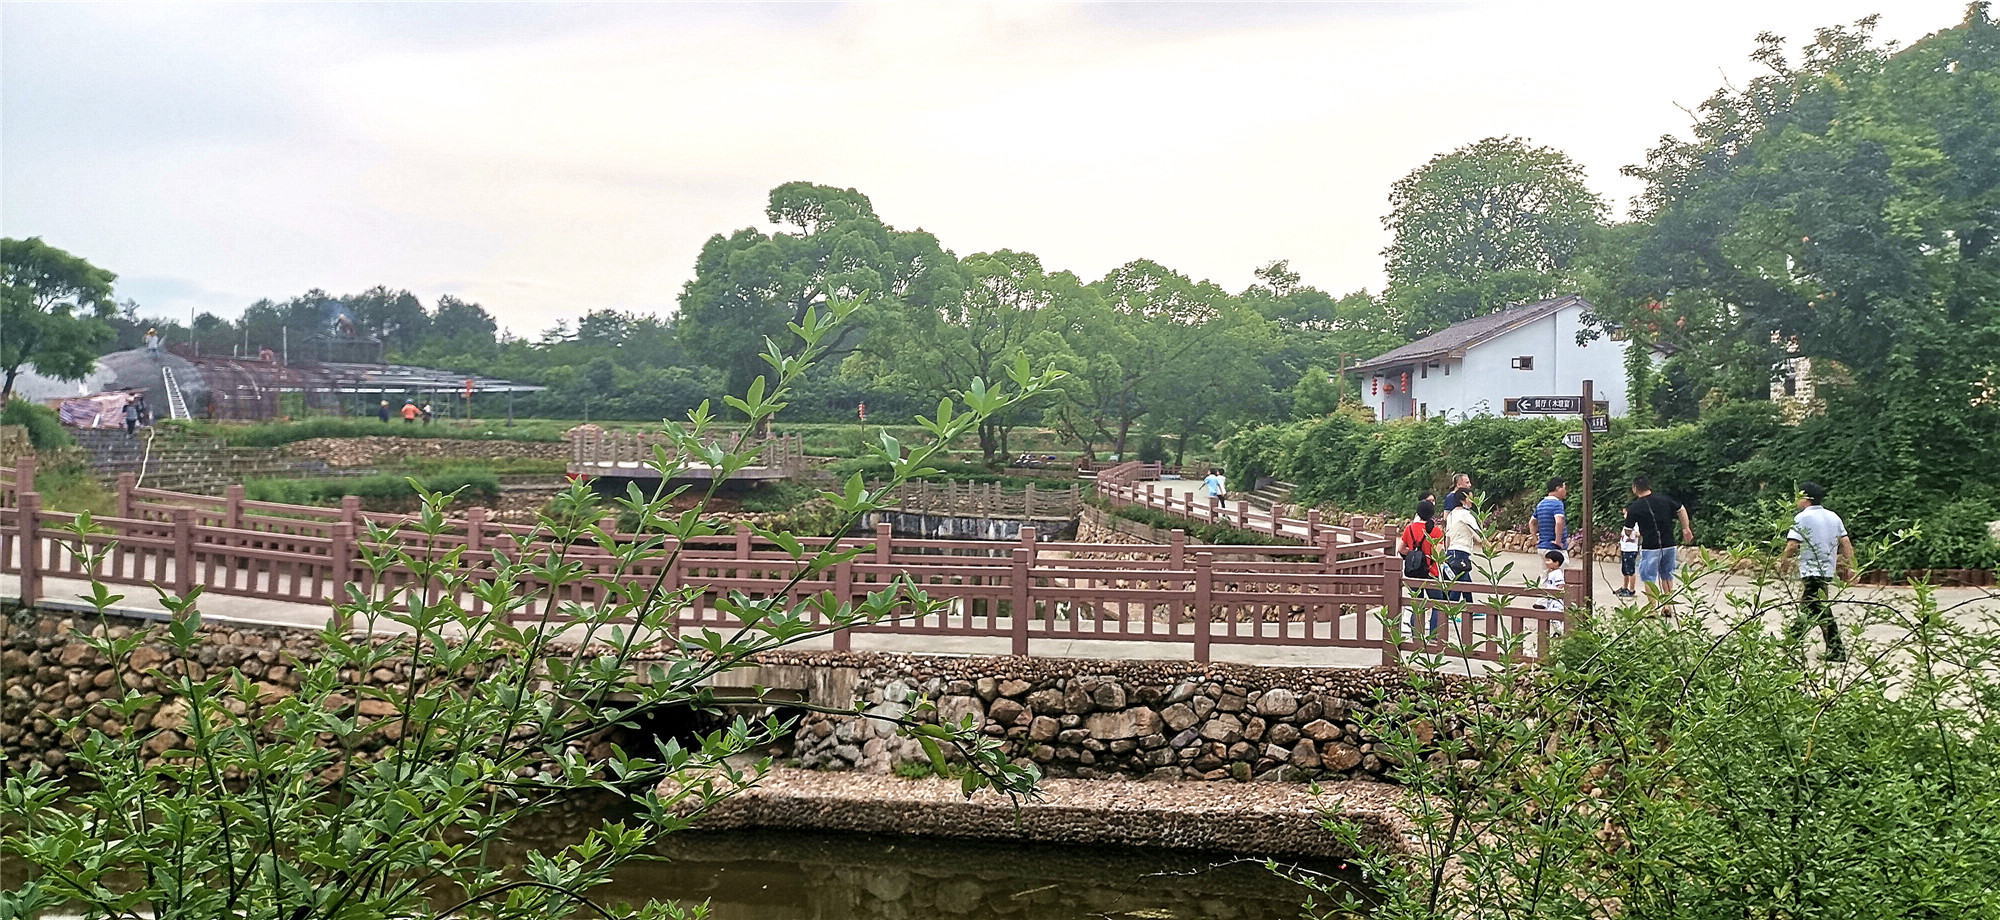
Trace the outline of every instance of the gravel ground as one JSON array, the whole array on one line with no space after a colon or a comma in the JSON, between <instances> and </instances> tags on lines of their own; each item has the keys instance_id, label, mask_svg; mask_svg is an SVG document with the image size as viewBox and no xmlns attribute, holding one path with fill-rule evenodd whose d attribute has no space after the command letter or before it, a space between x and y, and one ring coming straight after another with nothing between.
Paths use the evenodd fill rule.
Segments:
<instances>
[{"instance_id":1,"label":"gravel ground","mask_svg":"<svg viewBox=\"0 0 2000 920\"><path fill-rule=\"evenodd\" d=\"M1320 824L1330 814L1362 821L1370 839L1400 841L1399 788L1380 784L1351 782L1317 791L1311 787L1287 783L1150 782L1046 779L1037 801L1017 803L988 789L967 800L953 781L776 768L752 789L734 796L702 818L701 826L711 828L768 827L1077 844L1095 843L1224 851L1248 855L1350 857Z\"/></svg>"}]
</instances>

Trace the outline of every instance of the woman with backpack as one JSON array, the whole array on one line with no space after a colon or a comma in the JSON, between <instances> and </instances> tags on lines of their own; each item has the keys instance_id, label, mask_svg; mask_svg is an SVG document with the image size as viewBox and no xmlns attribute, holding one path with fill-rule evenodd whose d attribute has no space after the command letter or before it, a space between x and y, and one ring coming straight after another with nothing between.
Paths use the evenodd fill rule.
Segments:
<instances>
[{"instance_id":1,"label":"woman with backpack","mask_svg":"<svg viewBox=\"0 0 2000 920\"><path fill-rule=\"evenodd\" d=\"M1438 544L1444 537L1444 529L1435 520L1435 505L1427 495L1418 502L1414 519L1405 526L1396 539L1396 553L1402 558L1405 579L1436 580L1440 576ZM1413 605L1411 616L1411 629L1414 634L1421 631L1424 610L1429 609L1429 630L1434 635L1441 626L1441 616L1438 608L1427 605ZM1425 598L1432 600L1443 600L1446 596L1442 590L1426 587Z\"/></svg>"}]
</instances>

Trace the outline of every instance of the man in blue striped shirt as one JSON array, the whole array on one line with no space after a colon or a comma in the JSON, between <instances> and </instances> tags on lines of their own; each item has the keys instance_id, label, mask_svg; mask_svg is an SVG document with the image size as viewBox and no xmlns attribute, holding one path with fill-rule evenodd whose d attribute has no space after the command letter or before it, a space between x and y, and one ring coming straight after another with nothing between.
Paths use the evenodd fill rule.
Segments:
<instances>
[{"instance_id":1,"label":"man in blue striped shirt","mask_svg":"<svg viewBox=\"0 0 2000 920\"><path fill-rule=\"evenodd\" d=\"M1537 550L1544 551L1553 550L1567 553L1568 535L1566 524L1565 502L1568 492L1566 480L1560 477L1549 479L1547 495L1535 506L1534 515L1538 533Z\"/></svg>"}]
</instances>

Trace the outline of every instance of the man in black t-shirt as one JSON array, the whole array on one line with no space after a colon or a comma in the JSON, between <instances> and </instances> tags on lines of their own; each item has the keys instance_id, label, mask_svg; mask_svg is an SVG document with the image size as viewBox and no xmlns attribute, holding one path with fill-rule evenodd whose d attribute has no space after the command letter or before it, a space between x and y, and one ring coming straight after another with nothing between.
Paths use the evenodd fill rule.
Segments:
<instances>
[{"instance_id":1,"label":"man in black t-shirt","mask_svg":"<svg viewBox=\"0 0 2000 920\"><path fill-rule=\"evenodd\" d=\"M1674 576L1677 565L1677 546L1673 538L1674 524L1678 521L1683 542L1691 545L1695 541L1686 507L1669 496L1654 492L1648 477L1636 477L1631 487L1633 499L1627 506L1624 521L1626 526L1637 526L1640 535L1639 575L1655 598L1670 598L1674 591Z\"/></svg>"}]
</instances>

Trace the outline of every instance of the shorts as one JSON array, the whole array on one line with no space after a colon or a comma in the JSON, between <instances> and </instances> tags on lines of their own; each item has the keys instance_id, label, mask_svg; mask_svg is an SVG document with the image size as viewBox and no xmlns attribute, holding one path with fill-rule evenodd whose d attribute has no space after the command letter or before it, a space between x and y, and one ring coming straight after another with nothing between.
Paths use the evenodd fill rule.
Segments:
<instances>
[{"instance_id":1,"label":"shorts","mask_svg":"<svg viewBox=\"0 0 2000 920\"><path fill-rule=\"evenodd\" d=\"M1637 569L1637 561L1640 554L1636 551L1620 551L1620 567L1621 575L1627 577L1635 576Z\"/></svg>"},{"instance_id":2,"label":"shorts","mask_svg":"<svg viewBox=\"0 0 2000 920\"><path fill-rule=\"evenodd\" d=\"M1651 583L1673 579L1677 566L1677 547L1670 546L1656 549L1642 549L1639 554L1638 574L1644 582Z\"/></svg>"}]
</instances>

